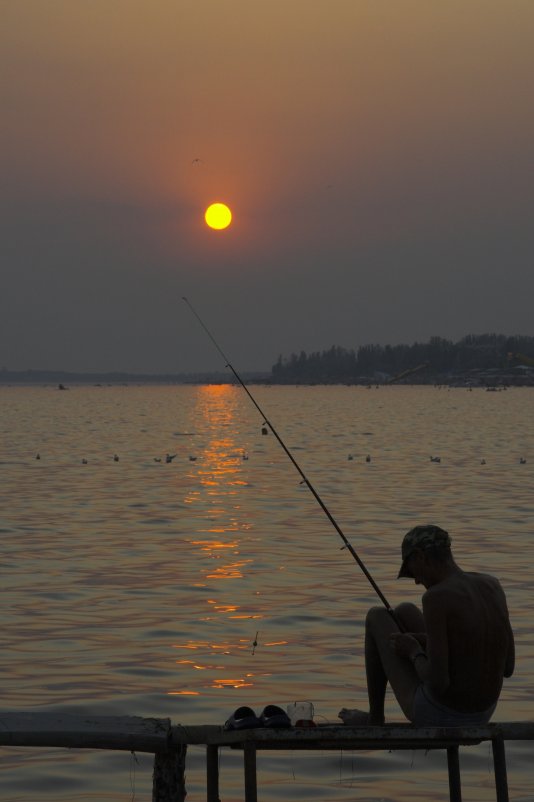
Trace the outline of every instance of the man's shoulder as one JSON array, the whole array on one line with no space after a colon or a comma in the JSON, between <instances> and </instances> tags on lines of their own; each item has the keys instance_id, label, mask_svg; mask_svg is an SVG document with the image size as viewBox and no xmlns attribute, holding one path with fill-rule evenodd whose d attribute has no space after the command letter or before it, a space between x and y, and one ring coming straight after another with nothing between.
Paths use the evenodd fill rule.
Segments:
<instances>
[{"instance_id":1,"label":"man's shoulder","mask_svg":"<svg viewBox=\"0 0 534 802\"><path fill-rule=\"evenodd\" d=\"M485 586L496 589L501 587L499 580L494 576L486 573L478 572L463 572L467 583L479 586Z\"/></svg>"},{"instance_id":2,"label":"man's shoulder","mask_svg":"<svg viewBox=\"0 0 534 802\"><path fill-rule=\"evenodd\" d=\"M423 596L423 605L443 604L448 599L468 598L473 595L477 597L488 594L492 597L503 594L502 588L498 579L492 575L484 573L459 571L446 578L441 582L430 587Z\"/></svg>"}]
</instances>

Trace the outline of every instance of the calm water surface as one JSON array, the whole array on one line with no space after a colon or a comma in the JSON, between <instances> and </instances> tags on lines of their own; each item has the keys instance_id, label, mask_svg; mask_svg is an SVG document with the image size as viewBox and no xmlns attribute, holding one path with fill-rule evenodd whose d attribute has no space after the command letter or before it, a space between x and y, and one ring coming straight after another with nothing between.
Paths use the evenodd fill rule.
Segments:
<instances>
[{"instance_id":1,"label":"calm water surface","mask_svg":"<svg viewBox=\"0 0 534 802\"><path fill-rule=\"evenodd\" d=\"M265 705L311 699L318 721L336 721L340 707L366 705L361 626L368 606L377 603L372 590L272 434L262 436L260 417L242 390L230 386L132 387L0 388L1 420L0 460L2 571L2 709L33 710L170 717L175 724L221 723L242 703L260 712ZM466 568L496 573L506 589L517 642L517 674L506 683L494 720L533 719L534 673L532 560L534 439L533 390L518 388L500 392L423 387L355 388L256 388L252 391L391 603L420 600L420 590L408 581L396 581L402 534L415 523L436 522L450 531L457 560ZM315 799L319 802L449 800L444 753L328 753L259 754L260 797L263 801ZM150 800L152 756L48 749L1 749L0 792L1 800ZM485 744L462 751L464 799L479 802L495 799L489 747ZM534 800L531 746L520 742L507 748L512 801ZM221 800L228 802L243 799L241 756L221 751ZM190 802L205 798L203 749L189 748L187 784ZM393 698L386 709L389 720L403 720Z\"/></svg>"}]
</instances>

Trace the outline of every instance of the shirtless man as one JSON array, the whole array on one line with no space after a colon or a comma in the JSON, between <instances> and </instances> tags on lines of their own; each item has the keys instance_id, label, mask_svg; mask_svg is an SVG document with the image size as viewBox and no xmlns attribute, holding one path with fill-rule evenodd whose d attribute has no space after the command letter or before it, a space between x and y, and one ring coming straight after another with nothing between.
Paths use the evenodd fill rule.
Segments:
<instances>
[{"instance_id":1,"label":"shirtless man","mask_svg":"<svg viewBox=\"0 0 534 802\"><path fill-rule=\"evenodd\" d=\"M439 526L415 526L406 535L402 544L402 564L398 577L410 577L426 588L422 601L423 612L411 604L401 604L394 612L403 632L385 607L371 609L366 618L365 649L369 712L343 708L338 715L346 725L383 724L386 686L389 682L400 706L408 720L419 726L465 726L487 724L495 709L504 678L512 675L514 668L514 641L504 593L497 579L487 574L463 572L453 559L449 534Z\"/></svg>"}]
</instances>

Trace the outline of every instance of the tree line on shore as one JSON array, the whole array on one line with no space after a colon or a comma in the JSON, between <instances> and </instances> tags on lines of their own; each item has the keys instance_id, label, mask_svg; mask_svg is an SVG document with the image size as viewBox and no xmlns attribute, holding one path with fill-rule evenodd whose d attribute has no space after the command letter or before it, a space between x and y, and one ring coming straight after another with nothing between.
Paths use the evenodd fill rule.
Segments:
<instances>
[{"instance_id":1,"label":"tree line on shore","mask_svg":"<svg viewBox=\"0 0 534 802\"><path fill-rule=\"evenodd\" d=\"M356 350L335 346L321 352L291 354L288 358L280 355L270 372L251 372L241 375L246 381L270 384L355 384L398 381L414 383L434 383L445 382L451 377L486 371L500 371L503 375L521 365L533 368L525 382L534 385L534 337L484 334L467 336L456 342L439 337L431 337L427 343L415 343L411 345L363 345ZM116 372L86 374L51 370L10 371L4 366L0 371L0 384L33 384L60 383L60 388L64 390L67 383L129 384L160 383L173 384L226 383L233 380L227 372L186 374L136 374Z\"/></svg>"},{"instance_id":2,"label":"tree line on shore","mask_svg":"<svg viewBox=\"0 0 534 802\"><path fill-rule=\"evenodd\" d=\"M477 335L468 335L456 342L435 336L425 343L390 345L385 346L372 344L361 346L356 350L333 346L327 350L307 354L303 351L285 358L281 354L272 368L272 382L277 383L356 383L381 377L401 380L408 377L415 382L426 382L443 377L475 371L499 370L505 371L519 364L534 365L534 336L509 336L497 334Z\"/></svg>"}]
</instances>

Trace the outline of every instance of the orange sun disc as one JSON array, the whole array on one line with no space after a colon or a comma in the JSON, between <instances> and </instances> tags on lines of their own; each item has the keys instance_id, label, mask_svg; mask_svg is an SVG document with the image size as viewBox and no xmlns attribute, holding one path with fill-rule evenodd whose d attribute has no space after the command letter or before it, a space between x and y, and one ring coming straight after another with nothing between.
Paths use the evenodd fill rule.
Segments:
<instances>
[{"instance_id":1,"label":"orange sun disc","mask_svg":"<svg viewBox=\"0 0 534 802\"><path fill-rule=\"evenodd\" d=\"M217 202L210 205L205 212L205 221L210 228L217 230L221 230L227 228L230 224L232 220L232 215L231 211L227 205L222 203Z\"/></svg>"}]
</instances>

